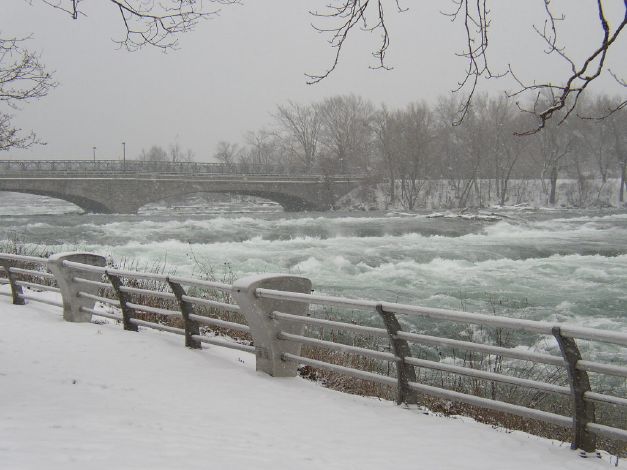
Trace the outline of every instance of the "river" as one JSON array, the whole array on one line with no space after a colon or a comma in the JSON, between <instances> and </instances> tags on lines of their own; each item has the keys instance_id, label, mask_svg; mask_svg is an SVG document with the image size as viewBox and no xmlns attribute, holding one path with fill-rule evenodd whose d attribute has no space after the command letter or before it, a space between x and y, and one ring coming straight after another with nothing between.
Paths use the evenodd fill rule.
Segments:
<instances>
[{"instance_id":1,"label":"river","mask_svg":"<svg viewBox=\"0 0 627 470\"><path fill-rule=\"evenodd\" d=\"M77 207L59 200L12 193L0 193L0 239L17 239L23 243L46 246L55 252L80 249L132 261L141 268L164 264L179 274L197 274L211 269L218 278L265 272L292 273L310 277L317 292L492 313L530 319L557 320L627 332L627 210L532 210L521 208L484 211L496 217L465 218L428 213L369 212L285 213L272 203L239 201L210 204L196 197L174 206L163 204L148 205L137 215L82 214Z\"/></svg>"}]
</instances>

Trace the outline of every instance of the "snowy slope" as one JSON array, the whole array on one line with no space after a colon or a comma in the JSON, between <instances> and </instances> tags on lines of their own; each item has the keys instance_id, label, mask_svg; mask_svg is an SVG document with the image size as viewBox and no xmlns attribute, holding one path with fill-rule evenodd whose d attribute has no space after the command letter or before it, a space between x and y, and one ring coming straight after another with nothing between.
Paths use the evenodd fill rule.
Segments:
<instances>
[{"instance_id":1,"label":"snowy slope","mask_svg":"<svg viewBox=\"0 0 627 470\"><path fill-rule=\"evenodd\" d=\"M614 458L583 459L563 444L517 432L510 433L466 420L427 415L418 410L400 408L388 402L342 394L301 379L275 379L254 371L254 356L214 347L200 351L183 348L181 337L152 331L126 332L114 324L74 324L63 322L59 309L34 303L23 307L10 305L8 297L0 297L0 469L152 469L389 469L490 469L525 470L614 468Z\"/></svg>"}]
</instances>

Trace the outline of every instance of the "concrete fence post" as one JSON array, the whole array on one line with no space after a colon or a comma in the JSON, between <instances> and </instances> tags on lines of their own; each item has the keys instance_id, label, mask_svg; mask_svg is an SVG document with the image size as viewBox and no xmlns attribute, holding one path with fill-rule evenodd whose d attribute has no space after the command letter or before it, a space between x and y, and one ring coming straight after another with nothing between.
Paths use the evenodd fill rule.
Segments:
<instances>
[{"instance_id":1,"label":"concrete fence post","mask_svg":"<svg viewBox=\"0 0 627 470\"><path fill-rule=\"evenodd\" d=\"M63 304L63 316L64 320L72 322L91 322L92 313L83 311L81 307L93 309L95 302L94 300L78 296L80 291L91 294L97 295L99 288L88 284L79 284L73 281L74 277L80 277L89 280L100 281L102 276L100 273L80 270L64 266L62 261L69 261L97 266L104 267L106 263L106 258L99 255L88 253L73 252L71 253L63 253L52 255L48 260L48 268L55 277L62 296Z\"/></svg>"},{"instance_id":2,"label":"concrete fence post","mask_svg":"<svg viewBox=\"0 0 627 470\"><path fill-rule=\"evenodd\" d=\"M272 318L272 312L276 311L298 315L306 315L309 309L309 304L293 301L261 298L256 295L256 289L262 288L301 293L310 293L312 284L310 280L303 277L273 274L266 274L239 279L233 285L233 296L250 326L256 352L256 369L275 377L295 377L297 372L297 365L293 363L282 360L282 353L288 353L300 355L301 343L293 341L277 339L280 331L303 336L305 325Z\"/></svg>"}]
</instances>

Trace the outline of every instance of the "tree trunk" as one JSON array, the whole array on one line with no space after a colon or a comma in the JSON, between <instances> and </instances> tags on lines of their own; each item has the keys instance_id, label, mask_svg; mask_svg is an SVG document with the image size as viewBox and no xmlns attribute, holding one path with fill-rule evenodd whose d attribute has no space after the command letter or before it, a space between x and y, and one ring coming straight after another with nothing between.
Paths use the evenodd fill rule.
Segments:
<instances>
[{"instance_id":1,"label":"tree trunk","mask_svg":"<svg viewBox=\"0 0 627 470\"><path fill-rule=\"evenodd\" d=\"M508 179L505 179L502 183L500 191L500 202L500 206L504 206L506 201L508 186Z\"/></svg>"},{"instance_id":2,"label":"tree trunk","mask_svg":"<svg viewBox=\"0 0 627 470\"><path fill-rule=\"evenodd\" d=\"M558 171L557 166L553 166L551 169L550 180L550 187L549 204L551 205L555 205L556 201L556 187L558 175Z\"/></svg>"},{"instance_id":3,"label":"tree trunk","mask_svg":"<svg viewBox=\"0 0 627 470\"><path fill-rule=\"evenodd\" d=\"M390 204L394 203L396 198L395 185L395 177L394 172L390 164L389 168L390 188Z\"/></svg>"},{"instance_id":4,"label":"tree trunk","mask_svg":"<svg viewBox=\"0 0 627 470\"><path fill-rule=\"evenodd\" d=\"M627 184L626 178L627 166L627 159L621 162L621 176L620 183L619 198L619 202L622 204L624 201L624 194Z\"/></svg>"}]
</instances>

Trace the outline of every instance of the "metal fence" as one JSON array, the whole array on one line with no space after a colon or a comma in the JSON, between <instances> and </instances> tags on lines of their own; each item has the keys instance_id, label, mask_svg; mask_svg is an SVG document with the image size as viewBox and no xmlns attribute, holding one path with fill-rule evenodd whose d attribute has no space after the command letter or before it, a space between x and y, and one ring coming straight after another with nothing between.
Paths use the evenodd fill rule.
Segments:
<instances>
[{"instance_id":1,"label":"metal fence","mask_svg":"<svg viewBox=\"0 0 627 470\"><path fill-rule=\"evenodd\" d=\"M294 376L303 365L396 388L396 403L417 403L423 395L540 421L572 430L572 447L590 452L596 449L596 436L627 442L627 430L614 424L605 424L598 421L595 407L600 404L612 407L613 413L624 421L627 398L603 391L595 391L588 373L601 378L627 379L627 366L585 359L580 348L582 343L603 343L618 348L627 347L627 333L556 323L508 318L483 314L312 294L310 281L303 277L284 275L262 275L238 279L232 284L162 274L116 269L106 266L105 257L87 253L60 254L45 258L0 253L0 283L10 285L13 303L22 304L27 300L61 307L67 321L91 321L93 315L120 321L125 329L137 331L139 327L152 328L184 336L186 347L199 348L204 343L255 353L257 369L274 376ZM432 370L493 384L500 384L567 398L569 411L564 414L422 383L416 371ZM403 331L402 325L411 317L543 335L555 343L559 355L520 347L508 347L456 337ZM499 371L480 370L469 365L458 365L445 360L419 358L413 353L416 345L456 349L523 363L555 367L563 381L550 381L516 376ZM302 346L315 347L393 364L393 373L389 375L308 357ZM325 328L383 340L388 348L349 344L334 337L312 337L311 328ZM311 315L316 305L364 312L346 321L332 320ZM202 333L206 326L249 336L250 341L235 340L232 334L220 337ZM60 295L62 302L43 297L36 291L50 291ZM384 326L371 326L373 316ZM236 321L218 313L238 315Z\"/></svg>"}]
</instances>

